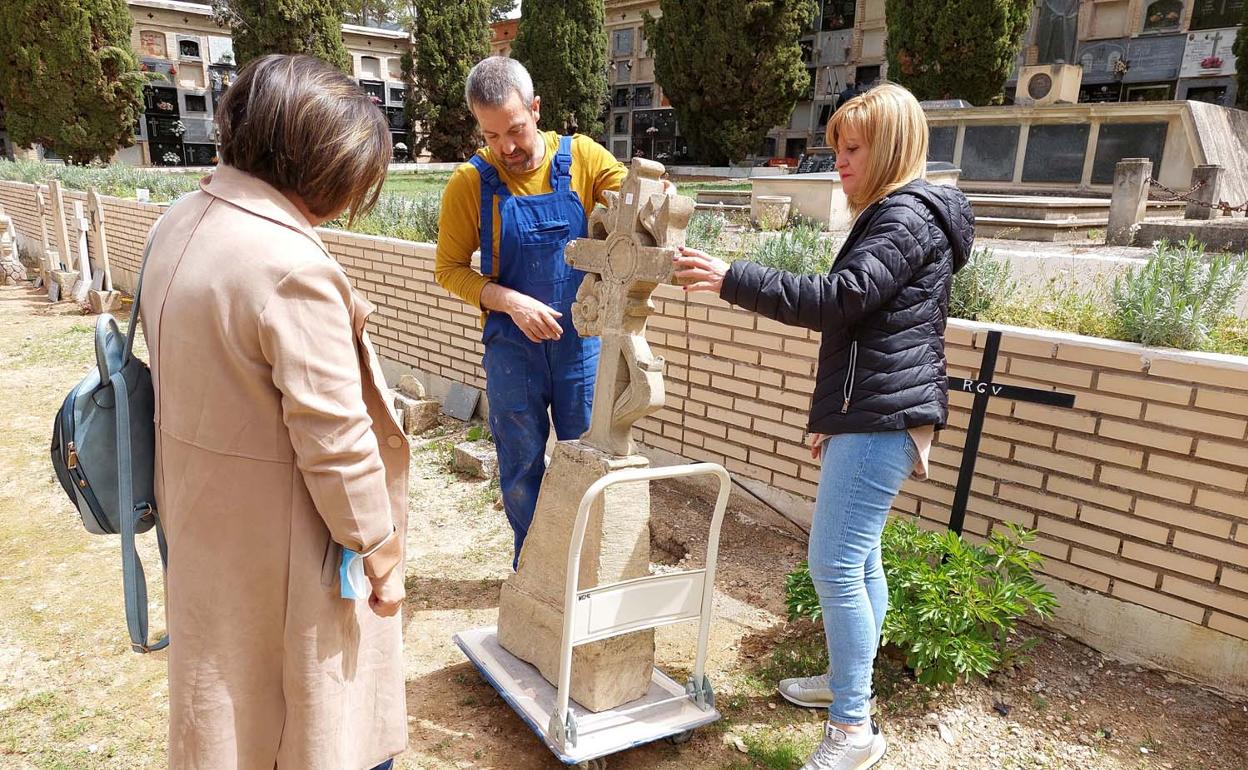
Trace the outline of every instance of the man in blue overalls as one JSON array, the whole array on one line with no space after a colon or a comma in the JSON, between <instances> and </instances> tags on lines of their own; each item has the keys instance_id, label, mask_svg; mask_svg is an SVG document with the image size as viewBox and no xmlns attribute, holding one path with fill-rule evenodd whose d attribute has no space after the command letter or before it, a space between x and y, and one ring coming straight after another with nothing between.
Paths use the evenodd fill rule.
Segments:
<instances>
[{"instance_id":1,"label":"man in blue overalls","mask_svg":"<svg viewBox=\"0 0 1248 770\"><path fill-rule=\"evenodd\" d=\"M580 337L572 324L570 309L584 274L565 264L564 248L569 241L587 234L588 213L609 191L618 190L628 170L603 147L583 135L565 136L538 130L540 99L534 95L531 77L517 60L492 56L477 64L469 74L464 94L488 145L455 170L443 193L434 277L446 290L486 312L483 337L489 419L498 454L503 503L514 534L513 569L532 520L545 467L545 450L552 418L558 440L574 440L588 429L600 340ZM472 268L472 253L480 247L481 271Z\"/></svg>"}]
</instances>

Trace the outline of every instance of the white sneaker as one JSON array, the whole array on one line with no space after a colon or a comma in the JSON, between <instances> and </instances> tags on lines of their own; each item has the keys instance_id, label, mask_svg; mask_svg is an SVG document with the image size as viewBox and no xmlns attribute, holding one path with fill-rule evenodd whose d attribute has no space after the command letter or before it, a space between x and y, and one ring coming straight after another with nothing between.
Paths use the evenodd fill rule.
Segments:
<instances>
[{"instance_id":1,"label":"white sneaker","mask_svg":"<svg viewBox=\"0 0 1248 770\"><path fill-rule=\"evenodd\" d=\"M870 740L862 745L855 744L846 732L826 722L823 740L800 770L866 770L876 765L884 755L887 745L878 727L872 724Z\"/></svg>"},{"instance_id":2,"label":"white sneaker","mask_svg":"<svg viewBox=\"0 0 1248 770\"><path fill-rule=\"evenodd\" d=\"M782 679L778 685L778 691L786 700L798 706L809 708L825 708L831 705L833 701L833 696L828 686L828 675Z\"/></svg>"},{"instance_id":3,"label":"white sneaker","mask_svg":"<svg viewBox=\"0 0 1248 770\"><path fill-rule=\"evenodd\" d=\"M797 706L808 708L825 708L830 706L834 700L833 695L828 686L828 679L827 675L784 679L780 681L777 688L782 697ZM874 716L878 713L877 697L873 691L870 700L870 714Z\"/></svg>"}]
</instances>

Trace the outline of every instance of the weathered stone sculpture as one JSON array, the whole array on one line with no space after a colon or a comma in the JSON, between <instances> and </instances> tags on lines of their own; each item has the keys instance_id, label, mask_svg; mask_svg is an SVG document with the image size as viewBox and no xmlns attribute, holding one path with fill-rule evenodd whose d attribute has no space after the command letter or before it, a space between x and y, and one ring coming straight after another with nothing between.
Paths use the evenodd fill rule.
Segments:
<instances>
[{"instance_id":1,"label":"weathered stone sculpture","mask_svg":"<svg viewBox=\"0 0 1248 770\"><path fill-rule=\"evenodd\" d=\"M590 429L578 440L558 443L546 471L533 522L522 550L516 574L503 585L500 598L499 641L512 654L535 665L549 681L558 676L568 549L579 502L589 486L610 471L647 466L647 459L635 454L630 429L637 420L661 408L664 401L663 362L652 355L645 338L646 319L654 310L650 295L659 284L670 281L676 248L682 245L694 204L692 199L663 194L662 164L634 158L628 177L605 209L598 209L590 219L589 237L569 244L565 253L568 263L586 272L571 313L579 335L602 337ZM645 576L650 568L649 529L650 499L647 483L610 486L591 510L582 557L579 584L583 588ZM573 653L571 697L590 711L609 710L646 694L654 663L654 631L646 630L576 647Z\"/></svg>"},{"instance_id":2,"label":"weathered stone sculpture","mask_svg":"<svg viewBox=\"0 0 1248 770\"><path fill-rule=\"evenodd\" d=\"M18 258L16 242L16 232L11 218L6 215L0 206L0 285L9 284L17 284L25 279L26 270Z\"/></svg>"}]
</instances>

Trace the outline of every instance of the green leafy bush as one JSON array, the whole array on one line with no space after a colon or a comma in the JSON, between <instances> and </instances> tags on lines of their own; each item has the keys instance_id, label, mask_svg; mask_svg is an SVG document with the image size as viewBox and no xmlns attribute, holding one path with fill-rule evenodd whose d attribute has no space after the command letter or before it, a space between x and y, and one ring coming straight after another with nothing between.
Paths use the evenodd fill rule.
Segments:
<instances>
[{"instance_id":1,"label":"green leafy bush","mask_svg":"<svg viewBox=\"0 0 1248 770\"><path fill-rule=\"evenodd\" d=\"M982 248L973 250L966 264L955 274L951 290L949 311L951 316L972 320L979 320L996 306L1008 303L1017 292L1018 284L1012 279L1010 263L997 259L991 249Z\"/></svg>"},{"instance_id":2,"label":"green leafy bush","mask_svg":"<svg viewBox=\"0 0 1248 770\"><path fill-rule=\"evenodd\" d=\"M348 228L346 215L326 224L328 226L365 234L385 236L420 242L432 243L437 241L441 198L440 193L420 193L408 196L382 193L375 208Z\"/></svg>"},{"instance_id":3,"label":"green leafy bush","mask_svg":"<svg viewBox=\"0 0 1248 770\"><path fill-rule=\"evenodd\" d=\"M969 544L953 532L929 532L906 520L893 519L886 525L882 540L882 555L888 579L890 608L883 629L884 642L899 647L920 683L939 686L971 675L982 677L1011 664L1018 655L1034 646L1035 640L1016 640L1017 621L1030 613L1042 618L1050 617L1057 604L1053 595L1032 574L1043 558L1024 546L1035 538L1033 533L1007 523L1008 534L993 533L984 545ZM822 613L807 564L803 563L786 577L786 602L791 620L802 616L818 622Z\"/></svg>"},{"instance_id":4,"label":"green leafy bush","mask_svg":"<svg viewBox=\"0 0 1248 770\"><path fill-rule=\"evenodd\" d=\"M1116 279L1110 293L1116 320L1126 339L1148 345L1198 350L1209 341L1211 330L1223 322L1232 312L1235 301L1248 279L1248 255L1206 255L1204 245L1190 238L1180 245L1160 241L1146 264L1128 270Z\"/></svg>"},{"instance_id":5,"label":"green leafy bush","mask_svg":"<svg viewBox=\"0 0 1248 770\"><path fill-rule=\"evenodd\" d=\"M833 242L818 228L807 225L799 225L776 234L760 236L744 256L763 265L799 274L822 274L829 270L836 253Z\"/></svg>"}]
</instances>

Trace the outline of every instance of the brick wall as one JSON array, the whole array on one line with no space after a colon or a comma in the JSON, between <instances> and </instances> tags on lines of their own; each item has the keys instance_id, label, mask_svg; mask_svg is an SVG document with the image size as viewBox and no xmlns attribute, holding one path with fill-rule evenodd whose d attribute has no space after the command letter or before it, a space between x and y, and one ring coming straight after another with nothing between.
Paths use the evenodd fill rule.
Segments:
<instances>
[{"instance_id":1,"label":"brick wall","mask_svg":"<svg viewBox=\"0 0 1248 770\"><path fill-rule=\"evenodd\" d=\"M104 196L105 210L105 231L114 283L117 288L129 291L133 289L146 234L165 206ZM37 186L14 182L0 182L0 203L19 231L37 241L41 238L36 196ZM77 231L73 224L73 201L82 201L84 213L88 212L86 193L62 188L64 201L64 215L70 238L72 252L77 260ZM48 225L48 240L50 247L56 248L55 231L50 219ZM43 185L45 203L50 207L52 203L47 186Z\"/></svg>"},{"instance_id":2,"label":"brick wall","mask_svg":"<svg viewBox=\"0 0 1248 770\"><path fill-rule=\"evenodd\" d=\"M977 540L1006 520L1039 530L1036 548L1047 557L1045 571L1054 578L1244 640L1248 633L1248 359L1149 349L1131 344L1023 329L1006 329L998 365L997 381L1076 393L1076 409L1064 410L997 399L991 402L966 521L967 537ZM716 298L661 287L648 333L655 353L667 359L666 408L637 424L637 436L644 444L691 460L720 462L738 477L806 499L815 493L818 471L803 443L808 398L812 388L819 335L735 310ZM322 229L323 239L357 286L378 308L368 327L384 359L483 388L477 315L434 283L432 246ZM970 394L952 393L950 425L933 448L930 480L905 484L896 510L936 529L947 521L971 400ZM157 206L106 198L110 256L132 273ZM953 320L947 335L950 374L970 377L978 365L986 326ZM21 230L38 235L32 186L0 182L0 200Z\"/></svg>"}]
</instances>

